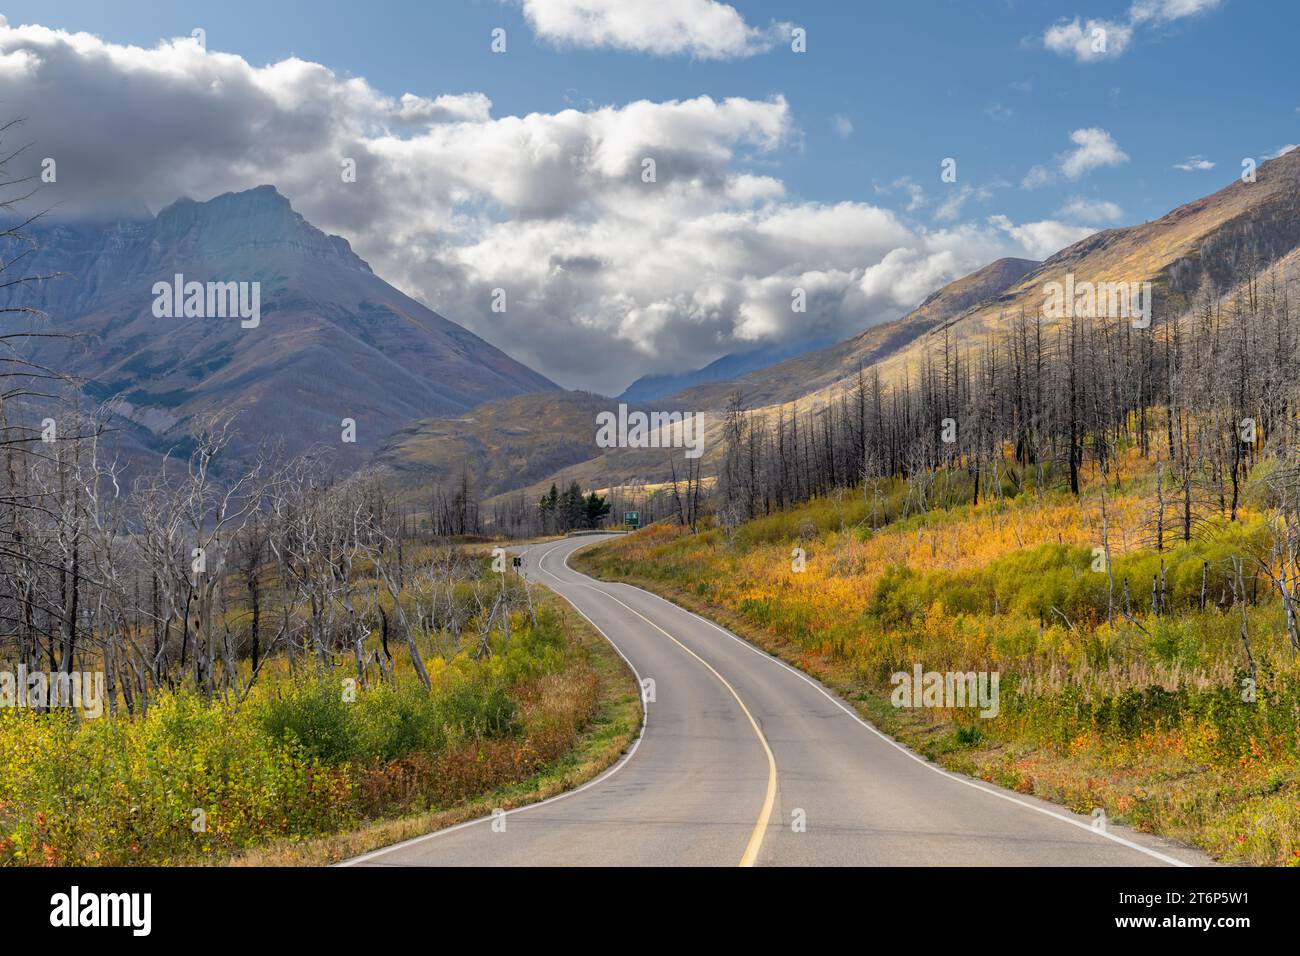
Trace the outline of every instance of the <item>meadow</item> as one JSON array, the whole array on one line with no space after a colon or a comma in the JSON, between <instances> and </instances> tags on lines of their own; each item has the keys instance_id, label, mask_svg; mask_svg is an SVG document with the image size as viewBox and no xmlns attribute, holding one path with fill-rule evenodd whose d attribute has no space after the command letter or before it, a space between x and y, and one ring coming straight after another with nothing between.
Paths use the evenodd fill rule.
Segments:
<instances>
[{"instance_id":1,"label":"meadow","mask_svg":"<svg viewBox=\"0 0 1300 956\"><path fill-rule=\"evenodd\" d=\"M69 710L0 709L0 865L163 865L232 862L246 857L262 863L328 862L407 835L400 827L420 831L569 787L611 762L633 737L641 719L636 685L603 641L557 599L537 590L535 614L515 612L508 631L498 620L485 649L425 657L429 690L400 656L392 661L391 679L358 682L347 656L336 656L327 670L290 669L282 656L266 664L247 696L205 695L183 686L157 694L145 712L132 714L121 707L96 720ZM379 649L379 633L371 633L362 650L370 657ZM476 585L495 590L497 576L486 571Z\"/></svg>"},{"instance_id":2,"label":"meadow","mask_svg":"<svg viewBox=\"0 0 1300 956\"><path fill-rule=\"evenodd\" d=\"M973 505L961 471L947 476L947 505L918 510L906 481L880 480L739 524L693 534L666 522L575 557L574 565L597 576L641 584L711 617L832 686L881 728L950 768L1133 826L1199 845L1223 862L1300 865L1300 673L1287 634L1284 608L1255 557L1268 555L1268 491L1253 475L1236 520L1206 517L1187 541L1166 532L1158 550L1151 529L1158 496L1153 469L1129 452L1116 482L1091 479L1080 499L1047 483L1010 487ZM980 719L973 710L890 706L891 675L919 664L932 671L993 671L1002 677L998 716Z\"/></svg>"}]
</instances>

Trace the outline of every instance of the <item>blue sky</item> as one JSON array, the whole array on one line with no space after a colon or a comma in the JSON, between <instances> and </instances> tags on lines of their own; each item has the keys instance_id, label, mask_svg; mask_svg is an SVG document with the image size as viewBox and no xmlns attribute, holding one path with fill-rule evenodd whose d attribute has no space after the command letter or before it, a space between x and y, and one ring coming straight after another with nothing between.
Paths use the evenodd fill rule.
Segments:
<instances>
[{"instance_id":1,"label":"blue sky","mask_svg":"<svg viewBox=\"0 0 1300 956\"><path fill-rule=\"evenodd\" d=\"M1295 65L1300 6L1290 0L1226 0L1217 8L1143 34L1128 53L1103 63L1078 63L1045 50L1040 37L1055 21L1077 17L1121 20L1130 3L1114 0L1057 3L1026 0L911 0L907 2L733 2L750 24L790 21L808 29L810 51L801 58L784 50L721 63L610 50L558 49L534 37L517 6L492 0L379 0L362 6L351 0L280 0L275 2L132 0L107 5L97 0L8 0L0 6L10 20L92 32L114 41L147 46L203 25L211 48L232 51L259 65L295 55L368 80L391 95L483 91L492 98L496 113L554 112L572 106L711 96L787 97L804 138L777 158L785 182L807 199L883 201L871 186L907 176L938 181L939 159L957 157L960 182L1020 181L1029 168L1068 148L1068 133L1077 127L1105 127L1132 159L1126 166L1100 172L1080 187L1000 195L998 208L1015 218L1051 214L1068 194L1102 195L1120 205L1128 222L1151 218L1233 180L1243 156L1263 156L1300 139L1300 86ZM1173 165L1198 154L1218 163L1214 170L1180 174ZM497 25L507 30L508 57L488 55L489 33ZM834 116L847 117L854 131L845 138L833 131Z\"/></svg>"},{"instance_id":2,"label":"blue sky","mask_svg":"<svg viewBox=\"0 0 1300 956\"><path fill-rule=\"evenodd\" d=\"M758 148L744 135L724 136L713 151L726 150L725 176L753 174L780 182L782 207L887 209L923 245L944 245L935 235L969 226L968 246L950 256L949 273L979 264L981 234L990 253L1046 254L1085 230L1147 220L1233 181L1245 156L1260 159L1300 139L1300 100L1293 49L1300 17L1292 0L1076 0L1063 4L1022 0L915 0L907 3L737 2L730 5L756 37L759 52L723 58L586 45L590 40L545 38L518 2L330 2L97 2L93 0L10 1L1 7L12 28L24 23L92 33L108 44L149 47L202 26L210 53L233 53L256 69L294 57L321 64L341 78L359 77L379 95L428 97L478 93L490 98L492 123L507 117L708 98L784 103L781 140ZM343 232L394 281L500 345L516 342L523 358L564 383L612 389L638 372L673 370L769 339L801 335L720 292L725 319L696 302L678 323L664 316L675 296L658 287L602 330L628 344L617 370L586 376L538 344L520 341L528 323L505 330L439 285L483 268L481 259L434 279L446 257L422 270L383 269L388 260L410 262L314 190L285 188L290 178L276 183L321 227ZM877 302L869 288L865 298L818 320L840 334L900 314L919 289ZM1112 32L1107 54L1084 58L1048 43L1048 30L1076 20L1086 35L1093 20ZM609 312L609 289L584 305L571 278L562 295L553 285L524 295L540 313L549 306ZM493 195L466 207L499 223L538 216ZM889 255L878 250L832 267L855 277ZM786 23L807 29L808 52L791 53ZM482 250L488 226L451 244ZM507 54L490 52L490 31L507 30ZM940 161L957 159L957 183L940 182ZM805 274L818 266L806 248L791 253ZM1072 168L1065 161L1087 141L1093 151ZM570 224L592 222L584 210L565 214ZM672 342L654 341L663 328L676 328ZM447 237L451 219L440 219L437 234ZM996 236L1022 247L992 248ZM711 0L679 0L688 8Z\"/></svg>"}]
</instances>

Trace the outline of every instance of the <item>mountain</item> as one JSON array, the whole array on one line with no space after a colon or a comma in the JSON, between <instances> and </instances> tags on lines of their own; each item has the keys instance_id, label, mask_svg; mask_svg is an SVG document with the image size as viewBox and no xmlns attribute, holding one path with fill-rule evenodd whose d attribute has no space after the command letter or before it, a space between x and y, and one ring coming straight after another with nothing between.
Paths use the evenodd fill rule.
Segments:
<instances>
[{"instance_id":1,"label":"mountain","mask_svg":"<svg viewBox=\"0 0 1300 956\"><path fill-rule=\"evenodd\" d=\"M432 480L451 488L465 466L472 485L485 498L523 488L530 496L545 490L552 481L578 480L584 487L599 488L631 481L659 482L672 474L664 449L599 449L595 444L596 412L614 409L629 393L614 399L578 392L524 396L483 405L467 415L417 422L393 435L376 460L402 483ZM706 412L707 431L715 435L722 425L720 413L730 392L740 387L749 402L754 394L767 401L793 400L812 388L856 372L857 363L869 364L877 354L911 340L978 301L1000 292L1038 264L1027 260L1003 259L940 289L899 322L871 329L835 346L802 355L750 374L689 388L672 396L628 403L630 408ZM674 454L680 475L684 469L680 450ZM734 372L722 358L712 366Z\"/></svg>"},{"instance_id":2,"label":"mountain","mask_svg":"<svg viewBox=\"0 0 1300 956\"><path fill-rule=\"evenodd\" d=\"M1022 314L1054 327L1056 321L1043 316L1047 285L1073 275L1075 282L1152 283L1153 322L1184 316L1204 282L1219 293L1266 271L1300 247L1300 148L1258 166L1253 183L1238 179L1217 192L1188 203L1155 220L1138 225L1101 231L1061 250L998 293L976 303L902 343L894 343L871 357L885 384L910 375L944 347L943 335L973 358L988 340L1002 336ZM747 403L755 406L788 399L798 388L782 388L769 377L780 373L779 365L744 380ZM804 406L820 406L844 388L852 371L827 380L825 376L810 379L799 399ZM891 334L891 326L881 326L864 334ZM677 400L702 400L690 394L675 396Z\"/></svg>"},{"instance_id":3,"label":"mountain","mask_svg":"<svg viewBox=\"0 0 1300 956\"><path fill-rule=\"evenodd\" d=\"M856 375L859 368L866 368L954 318L976 305L996 298L1041 264L1031 260L1003 258L946 285L930 295L915 309L899 319L869 328L850 339L755 371L738 378L686 390L673 396L675 402L688 408L717 409L724 407L729 393L740 390L748 406L759 406L794 401L808 393Z\"/></svg>"},{"instance_id":4,"label":"mountain","mask_svg":"<svg viewBox=\"0 0 1300 956\"><path fill-rule=\"evenodd\" d=\"M265 437L280 438L291 453L319 443L339 449L343 463L360 464L394 431L414 419L457 414L483 402L524 393L559 390L554 383L387 284L339 237L324 234L292 209L288 200L269 185L200 202L182 198L154 216L135 216L104 222L50 222L29 230L37 244L29 271L66 275L24 292L21 301L47 312L51 329L72 334L72 341L45 340L37 344L36 359L85 380L85 393L98 400L113 399L128 439L156 452L183 445L194 417L206 413L234 414L239 436L235 449L247 452ZM229 318L156 318L154 285L179 275L190 281L259 283L260 322ZM343 444L341 421L347 417L356 421L355 444Z\"/></svg>"},{"instance_id":5,"label":"mountain","mask_svg":"<svg viewBox=\"0 0 1300 956\"><path fill-rule=\"evenodd\" d=\"M535 483L603 454L596 444L596 414L617 409L618 401L590 393L550 391L484 403L463 415L414 422L396 431L376 455L376 463L407 488L434 484L454 489L464 473L474 491L485 498Z\"/></svg>"},{"instance_id":6,"label":"mountain","mask_svg":"<svg viewBox=\"0 0 1300 956\"><path fill-rule=\"evenodd\" d=\"M698 385L731 380L782 361L830 345L828 340L819 338L794 342L777 343L744 352L725 355L701 368L685 373L661 375L648 375L638 378L619 396L620 400L631 402L648 402L677 393Z\"/></svg>"},{"instance_id":7,"label":"mountain","mask_svg":"<svg viewBox=\"0 0 1300 956\"><path fill-rule=\"evenodd\" d=\"M915 379L918 369L950 345L971 362L989 342L1006 333L1022 315L1052 326L1055 320L1043 317L1046 285L1073 275L1077 282L1151 282L1155 322L1184 319L1203 283L1220 293L1261 277L1264 284L1275 281L1264 273L1275 272L1280 283L1296 272L1300 254L1300 150L1294 150L1259 166L1255 182L1236 181L1215 193L1186 204L1151 222L1099 232L1064 249L1043 262L1004 258L942 288L901 319L868 329L851 339L729 380L696 385L663 400L669 407L706 412L708 420L705 473L715 470L720 456L722 411L733 393L740 391L744 405L763 418L794 410L817 412L854 384L859 368L879 373L883 385ZM641 449L612 449L581 462L566 465L560 474L587 487L605 487L633 477L650 483L668 476L666 456ZM530 495L550 483L546 477L522 483Z\"/></svg>"}]
</instances>

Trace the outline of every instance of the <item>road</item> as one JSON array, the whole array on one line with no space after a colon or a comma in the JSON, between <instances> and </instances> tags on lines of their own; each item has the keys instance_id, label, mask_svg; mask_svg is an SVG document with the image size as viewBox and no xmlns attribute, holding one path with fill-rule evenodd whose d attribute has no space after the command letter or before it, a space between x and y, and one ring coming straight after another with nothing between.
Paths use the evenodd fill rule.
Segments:
<instances>
[{"instance_id":1,"label":"road","mask_svg":"<svg viewBox=\"0 0 1300 956\"><path fill-rule=\"evenodd\" d=\"M1210 864L1199 852L1111 825L1101 833L1091 819L1039 800L943 770L876 731L820 684L712 623L646 591L623 584L596 581L568 567L567 557L595 539L584 537L534 546L525 552L524 573L561 595L609 639L643 682L654 681L642 735L618 763L584 786L533 805L449 828L346 861L343 865L392 866L782 865L786 866L887 865L1159 866Z\"/></svg>"}]
</instances>

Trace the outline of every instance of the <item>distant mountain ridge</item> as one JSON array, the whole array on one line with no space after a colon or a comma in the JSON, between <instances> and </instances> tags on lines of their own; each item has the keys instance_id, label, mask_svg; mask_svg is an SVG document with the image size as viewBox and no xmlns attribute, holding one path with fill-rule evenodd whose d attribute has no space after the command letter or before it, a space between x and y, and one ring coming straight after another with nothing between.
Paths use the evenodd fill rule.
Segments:
<instances>
[{"instance_id":1,"label":"distant mountain ridge","mask_svg":"<svg viewBox=\"0 0 1300 956\"><path fill-rule=\"evenodd\" d=\"M955 345L977 353L984 341L1002 335L1018 316L1041 317L1048 283L1061 282L1071 274L1077 282L1152 283L1156 323L1185 313L1203 282L1221 292L1287 258L1300 244L1300 149L1294 149L1258 166L1250 183L1239 178L1215 192L1182 205L1159 218L1139 225L1102 230L1061 250L993 296L973 304L899 347L880 353L873 362L883 382L899 381L923 366L927 351L941 348L940 334L948 334ZM843 384L842 380L816 383L800 400L813 406L824 404ZM764 393L755 388L759 405Z\"/></svg>"},{"instance_id":2,"label":"distant mountain ridge","mask_svg":"<svg viewBox=\"0 0 1300 956\"><path fill-rule=\"evenodd\" d=\"M481 407L464 416L417 422L393 436L376 460L401 482L418 475L432 475L448 486L465 460L472 481L480 476L479 457L511 466L474 485L485 496L502 495L522 488L531 496L554 481L579 480L584 487L608 487L628 480L662 481L672 472L664 449L600 449L595 446L596 412L614 407L626 394L615 400L576 391L561 394L527 395ZM1028 260L1002 259L939 289L905 317L887 325L872 328L845 342L799 355L743 375L688 388L673 395L647 400L640 405L660 409L707 412L707 425L716 431L722 424L721 410L732 391L740 389L748 401L753 393L763 398L785 395L794 400L818 384L837 380L856 371L858 361L869 365L873 356L923 334L973 304L1001 291L1039 264Z\"/></svg>"},{"instance_id":3,"label":"distant mountain ridge","mask_svg":"<svg viewBox=\"0 0 1300 956\"><path fill-rule=\"evenodd\" d=\"M832 339L816 338L791 342L775 343L745 352L727 354L698 369L678 374L644 375L636 380L617 397L621 400L632 402L651 401L669 396L698 385L730 380L790 358L822 348L831 344Z\"/></svg>"},{"instance_id":4,"label":"distant mountain ridge","mask_svg":"<svg viewBox=\"0 0 1300 956\"><path fill-rule=\"evenodd\" d=\"M445 488L455 488L463 475L478 494L488 496L504 493L546 478L603 454L596 442L596 418L600 412L616 410L620 400L580 391L534 393L485 403L461 415L414 422L395 432L376 456L375 462L404 486L435 484Z\"/></svg>"},{"instance_id":5,"label":"distant mountain ridge","mask_svg":"<svg viewBox=\"0 0 1300 956\"><path fill-rule=\"evenodd\" d=\"M318 443L338 448L344 460L359 465L395 430L418 418L459 413L483 402L530 392L559 390L554 383L382 281L343 238L325 234L305 220L273 186L262 186L200 202L182 198L153 216L94 223L50 221L29 230L38 243L29 270L67 274L15 298L47 312L51 328L74 334L72 345L52 340L37 344L38 359L87 380L86 392L96 399L115 398L133 440L158 452L183 442L194 416L210 412L235 414L244 451L266 437L280 438L290 452ZM152 311L155 282L172 280L179 273L188 281L259 282L262 319L256 328L242 328L238 318L156 318ZM342 443L341 421L356 420L356 443Z\"/></svg>"},{"instance_id":6,"label":"distant mountain ridge","mask_svg":"<svg viewBox=\"0 0 1300 956\"><path fill-rule=\"evenodd\" d=\"M867 329L849 340L726 380L694 386L655 402L666 407L706 412L710 421L704 473L717 468L722 442L722 411L736 391L759 418L775 419L778 414L819 412L855 383L859 369L877 375L885 388L914 379L925 363L949 343L971 361L991 341L1008 332L1021 315L1054 324L1042 316L1045 286L1073 274L1078 282L1149 282L1153 285L1156 322L1185 316L1196 292L1205 281L1221 293L1275 267L1293 274L1300 251L1300 149L1259 165L1255 182L1235 181L1216 192L1178 207L1159 219L1134 226L1101 231L1067 247L1041 263L1023 259L1001 259L938 290L903 318ZM663 481L670 475L666 454L642 449L609 449L584 461L567 463L552 476L525 477L524 493L534 495L556 476L598 489L626 480ZM572 436L574 450L594 427L594 420ZM533 400L524 397L519 405L530 407Z\"/></svg>"},{"instance_id":7,"label":"distant mountain ridge","mask_svg":"<svg viewBox=\"0 0 1300 956\"><path fill-rule=\"evenodd\" d=\"M735 379L689 389L672 396L675 403L694 408L722 408L731 392L740 390L748 405L763 405L794 401L806 394L847 378L957 317L971 307L996 297L1042 264L1032 260L1003 257L968 275L950 282L930 295L916 308L900 319L874 326L845 341L762 368Z\"/></svg>"},{"instance_id":8,"label":"distant mountain ridge","mask_svg":"<svg viewBox=\"0 0 1300 956\"><path fill-rule=\"evenodd\" d=\"M357 419L357 445L343 449L354 465L373 459L404 484L451 481L467 462L476 489L486 496L539 488L560 477L600 488L628 479L659 482L669 474L664 450L595 448L595 414L618 400L567 392L381 281L341 238L327 236L302 219L272 187L261 187L199 203L182 199L154 217L125 217L109 225L54 223L40 228L33 271L66 271L78 278L47 284L35 304L51 313L51 325L77 333L76 348L44 343L37 358L87 377L95 397L115 396L143 444L158 451L180 440L194 416L207 409L238 412L247 436L283 435L291 448L338 443L340 418ZM761 414L817 411L851 385L860 369L878 373L884 386L907 379L948 340L971 358L1021 315L1040 316L1045 284L1072 274L1080 281L1151 282L1156 290L1156 320L1184 312L1202 282L1222 290L1283 260L1293 262L1300 243L1300 149L1259 166L1256 183L1237 182L1144 224L1098 232L1045 260L1000 259L939 289L903 318L868 329L843 342L744 372L720 359L726 379L698 384L643 404L708 413L714 429L704 469L716 463L722 410L734 392ZM261 281L263 318L257 330L242 330L237 320L159 320L150 313L153 283L179 272L192 279Z\"/></svg>"}]
</instances>

